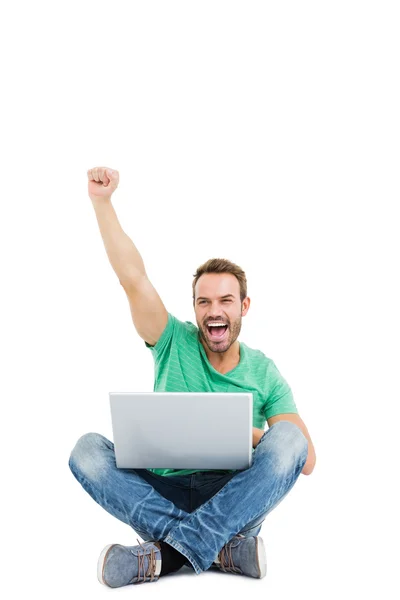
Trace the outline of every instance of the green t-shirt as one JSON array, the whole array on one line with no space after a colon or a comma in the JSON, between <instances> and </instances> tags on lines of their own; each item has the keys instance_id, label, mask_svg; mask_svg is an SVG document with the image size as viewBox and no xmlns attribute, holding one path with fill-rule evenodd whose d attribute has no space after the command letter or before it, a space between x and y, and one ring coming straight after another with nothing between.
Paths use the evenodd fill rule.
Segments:
<instances>
[{"instance_id":1,"label":"green t-shirt","mask_svg":"<svg viewBox=\"0 0 400 600\"><path fill-rule=\"evenodd\" d=\"M156 344L152 346L145 342L146 347L150 349L153 355L155 366L154 392L232 392L253 394L253 426L263 430L267 419L280 413L298 413L290 387L278 370L274 362L260 351L250 348L240 341L240 362L235 368L224 374L219 373L210 363L199 337L198 327L188 321L182 322L168 312L168 323ZM153 469L147 469L159 475L183 475L198 472L201 470L173 469ZM221 470L221 474L232 472L231 470ZM226 426L230 426L228 417Z\"/></svg>"}]
</instances>

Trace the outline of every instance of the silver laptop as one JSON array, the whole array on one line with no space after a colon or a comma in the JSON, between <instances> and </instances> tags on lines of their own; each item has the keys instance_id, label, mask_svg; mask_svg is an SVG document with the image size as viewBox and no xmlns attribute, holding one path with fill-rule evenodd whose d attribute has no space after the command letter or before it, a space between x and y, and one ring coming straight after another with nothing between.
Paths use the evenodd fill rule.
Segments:
<instances>
[{"instance_id":1,"label":"silver laptop","mask_svg":"<svg viewBox=\"0 0 400 600\"><path fill-rule=\"evenodd\" d=\"M252 429L253 397L252 393L179 393L163 392L141 393L127 393L109 392L116 462L117 468L157 468L213 470L242 470L251 466L252 458Z\"/></svg>"}]
</instances>

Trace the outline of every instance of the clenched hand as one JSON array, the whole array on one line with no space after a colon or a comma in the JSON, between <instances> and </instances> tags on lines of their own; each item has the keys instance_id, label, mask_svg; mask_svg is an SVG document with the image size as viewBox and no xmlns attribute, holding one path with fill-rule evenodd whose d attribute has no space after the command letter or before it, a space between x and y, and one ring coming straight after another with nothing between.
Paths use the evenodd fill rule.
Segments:
<instances>
[{"instance_id":1,"label":"clenched hand","mask_svg":"<svg viewBox=\"0 0 400 600\"><path fill-rule=\"evenodd\" d=\"M94 167L96 168L89 169L87 173L88 177L88 192L91 200L106 199L110 199L112 194L118 186L119 180L119 175L118 171L105 167Z\"/></svg>"}]
</instances>

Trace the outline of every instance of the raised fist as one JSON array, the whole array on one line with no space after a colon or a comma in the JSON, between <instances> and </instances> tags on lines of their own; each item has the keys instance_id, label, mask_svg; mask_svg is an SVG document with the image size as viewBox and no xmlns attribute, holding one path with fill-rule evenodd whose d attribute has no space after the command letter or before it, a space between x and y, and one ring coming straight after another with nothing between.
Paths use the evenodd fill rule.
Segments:
<instances>
[{"instance_id":1,"label":"raised fist","mask_svg":"<svg viewBox=\"0 0 400 600\"><path fill-rule=\"evenodd\" d=\"M88 189L89 197L93 200L102 198L105 199L110 197L117 187L119 182L119 175L118 171L105 167L94 167L96 168L89 169L87 173L88 177Z\"/></svg>"}]
</instances>

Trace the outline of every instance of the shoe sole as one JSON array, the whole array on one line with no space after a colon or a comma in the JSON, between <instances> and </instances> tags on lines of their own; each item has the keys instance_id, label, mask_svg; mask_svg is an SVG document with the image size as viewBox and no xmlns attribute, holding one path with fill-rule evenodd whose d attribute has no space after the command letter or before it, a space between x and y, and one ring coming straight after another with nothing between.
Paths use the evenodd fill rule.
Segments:
<instances>
[{"instance_id":1,"label":"shoe sole","mask_svg":"<svg viewBox=\"0 0 400 600\"><path fill-rule=\"evenodd\" d=\"M106 582L103 577L103 570L106 557L109 551L116 544L108 544L102 551L98 560L97 571L97 576L100 583L107 586L107 587L111 587Z\"/></svg>"},{"instance_id":2,"label":"shoe sole","mask_svg":"<svg viewBox=\"0 0 400 600\"><path fill-rule=\"evenodd\" d=\"M266 553L264 543L262 538L260 537L256 537L257 547L257 554L258 566L260 573L260 577L258 578L262 578L265 577L267 570L267 566Z\"/></svg>"}]
</instances>

